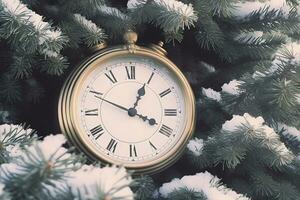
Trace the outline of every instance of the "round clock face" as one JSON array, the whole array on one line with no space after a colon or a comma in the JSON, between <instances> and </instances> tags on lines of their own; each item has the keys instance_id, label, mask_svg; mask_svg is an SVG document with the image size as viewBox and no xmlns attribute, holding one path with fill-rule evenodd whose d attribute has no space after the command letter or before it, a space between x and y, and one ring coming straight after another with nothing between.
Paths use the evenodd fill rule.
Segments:
<instances>
[{"instance_id":1,"label":"round clock face","mask_svg":"<svg viewBox=\"0 0 300 200\"><path fill-rule=\"evenodd\" d=\"M136 54L127 54L101 60L101 62L93 61L92 67L87 67L81 74L76 83L76 88L72 95L71 103L73 111L73 115L74 123L80 139L97 157L110 163L121 164L132 168L136 167L155 165L169 158L171 150L176 155L176 148L181 148L177 145L182 145L183 138L187 138L187 129L192 129L186 124L191 122L193 115L189 109L191 101L187 98L186 87L179 75L164 62L150 56L147 57Z\"/></svg>"}]
</instances>

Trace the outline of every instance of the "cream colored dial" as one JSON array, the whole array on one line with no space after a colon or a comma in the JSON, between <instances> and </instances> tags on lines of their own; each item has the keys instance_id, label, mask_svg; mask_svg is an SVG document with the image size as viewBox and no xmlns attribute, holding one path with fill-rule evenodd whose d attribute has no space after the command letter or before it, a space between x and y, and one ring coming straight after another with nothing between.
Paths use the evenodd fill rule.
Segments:
<instances>
[{"instance_id":1,"label":"cream colored dial","mask_svg":"<svg viewBox=\"0 0 300 200\"><path fill-rule=\"evenodd\" d=\"M186 125L186 104L184 94L180 82L174 72L173 72L162 63L150 58L146 58L133 54L129 56L122 56L107 60L97 66L87 74L79 88L77 97L75 97L77 102L76 113L77 122L82 132L95 147L102 158L127 165L136 163L146 164L157 160L171 150L178 142L184 133Z\"/></svg>"}]
</instances>

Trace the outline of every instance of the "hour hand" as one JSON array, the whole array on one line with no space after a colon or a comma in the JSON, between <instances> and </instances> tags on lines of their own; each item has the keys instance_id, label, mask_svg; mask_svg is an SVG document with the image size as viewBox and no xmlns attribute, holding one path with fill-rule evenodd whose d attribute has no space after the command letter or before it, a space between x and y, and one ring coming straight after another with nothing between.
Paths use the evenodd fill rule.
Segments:
<instances>
[{"instance_id":1,"label":"hour hand","mask_svg":"<svg viewBox=\"0 0 300 200\"><path fill-rule=\"evenodd\" d=\"M154 118L150 118L149 120L148 116L144 116L140 114L135 114L142 119L144 120L142 121L148 121L149 125L154 126L152 125L157 125L157 123L155 119Z\"/></svg>"},{"instance_id":2,"label":"hour hand","mask_svg":"<svg viewBox=\"0 0 300 200\"><path fill-rule=\"evenodd\" d=\"M133 108L136 108L140 99L141 99L141 97L145 95L145 84L143 84L143 86L139 89L137 93L138 95L136 98L136 102L134 104Z\"/></svg>"}]
</instances>

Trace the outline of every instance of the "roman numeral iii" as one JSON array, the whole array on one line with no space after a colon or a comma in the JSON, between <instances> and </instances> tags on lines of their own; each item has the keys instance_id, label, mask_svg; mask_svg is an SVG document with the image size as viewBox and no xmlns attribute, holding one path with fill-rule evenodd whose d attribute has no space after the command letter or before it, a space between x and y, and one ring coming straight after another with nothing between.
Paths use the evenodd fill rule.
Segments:
<instances>
[{"instance_id":1,"label":"roman numeral iii","mask_svg":"<svg viewBox=\"0 0 300 200\"><path fill-rule=\"evenodd\" d=\"M177 109L164 109L164 115L167 116L177 116Z\"/></svg>"},{"instance_id":2,"label":"roman numeral iii","mask_svg":"<svg viewBox=\"0 0 300 200\"><path fill-rule=\"evenodd\" d=\"M86 110L85 113L86 116L98 116L98 109L92 109L90 110Z\"/></svg>"},{"instance_id":3,"label":"roman numeral iii","mask_svg":"<svg viewBox=\"0 0 300 200\"><path fill-rule=\"evenodd\" d=\"M91 134L95 137L96 141L104 132L104 131L101 125L99 125L95 127L90 130Z\"/></svg>"},{"instance_id":4,"label":"roman numeral iii","mask_svg":"<svg viewBox=\"0 0 300 200\"><path fill-rule=\"evenodd\" d=\"M169 127L163 124L159 131L160 133L168 137L171 137L169 136L173 133L171 132L174 130Z\"/></svg>"},{"instance_id":5,"label":"roman numeral iii","mask_svg":"<svg viewBox=\"0 0 300 200\"><path fill-rule=\"evenodd\" d=\"M108 75L106 72L105 74L108 79L113 83L116 83L117 81L117 80L111 70L110 69Z\"/></svg>"},{"instance_id":6,"label":"roman numeral iii","mask_svg":"<svg viewBox=\"0 0 300 200\"><path fill-rule=\"evenodd\" d=\"M106 148L108 150L112 152L113 154L115 151L118 143L113 139L112 138Z\"/></svg>"},{"instance_id":7,"label":"roman numeral iii","mask_svg":"<svg viewBox=\"0 0 300 200\"><path fill-rule=\"evenodd\" d=\"M169 88L159 94L161 96L159 97L164 97L165 96L171 92L171 89Z\"/></svg>"},{"instance_id":8,"label":"roman numeral iii","mask_svg":"<svg viewBox=\"0 0 300 200\"><path fill-rule=\"evenodd\" d=\"M135 145L130 145L132 144L129 145L130 151L130 157L134 157L133 156L137 157L137 153Z\"/></svg>"},{"instance_id":9,"label":"roman numeral iii","mask_svg":"<svg viewBox=\"0 0 300 200\"><path fill-rule=\"evenodd\" d=\"M128 79L135 79L135 66L130 66L130 68L126 66L125 67Z\"/></svg>"}]
</instances>

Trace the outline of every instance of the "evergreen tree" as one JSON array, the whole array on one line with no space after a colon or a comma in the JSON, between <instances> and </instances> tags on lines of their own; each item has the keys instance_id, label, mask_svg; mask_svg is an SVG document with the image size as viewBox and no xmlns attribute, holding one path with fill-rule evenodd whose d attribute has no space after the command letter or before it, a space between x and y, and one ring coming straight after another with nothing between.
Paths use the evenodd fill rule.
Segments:
<instances>
[{"instance_id":1,"label":"evergreen tree","mask_svg":"<svg viewBox=\"0 0 300 200\"><path fill-rule=\"evenodd\" d=\"M0 122L5 123L33 122L35 118L28 118L28 110L32 116L36 106L49 104L38 101L51 97L51 84L58 88L71 69L87 55L88 48L107 42L112 45L121 43L124 32L130 29L138 32L141 43L164 41L171 60L180 67L192 86L197 100L197 123L193 140L189 142L186 153L179 163L157 176L132 177L123 169L87 164L83 156L74 154L72 148L68 149L62 147L65 141L62 135L48 136L39 141L36 132L21 125L0 125L0 199L137 199L144 200L157 199L230 200L234 199L273 200L300 200L300 40L300 9L299 0L132 0L119 2L99 0L84 0L43 1L27 0L0 0L0 56L1 60L0 89ZM51 142L54 146L48 147L46 142ZM107 185L100 185L104 180ZM50 122L48 126L55 129Z\"/></svg>"}]
</instances>

